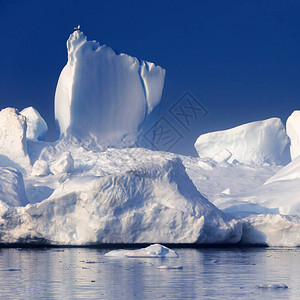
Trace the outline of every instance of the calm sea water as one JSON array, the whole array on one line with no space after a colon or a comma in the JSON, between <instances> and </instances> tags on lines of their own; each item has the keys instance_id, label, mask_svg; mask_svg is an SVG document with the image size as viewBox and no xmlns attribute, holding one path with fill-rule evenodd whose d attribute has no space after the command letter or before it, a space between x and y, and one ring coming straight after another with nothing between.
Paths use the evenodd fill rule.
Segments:
<instances>
[{"instance_id":1,"label":"calm sea water","mask_svg":"<svg viewBox=\"0 0 300 300\"><path fill-rule=\"evenodd\" d=\"M265 248L181 249L174 249L181 257L169 259L145 258L111 258L103 256L108 250L88 248L67 248L63 249L0 249L0 299L158 299L162 298L167 299L300 299L300 248ZM258 288L259 284L275 284L284 283L289 287L286 289ZM172 270L157 269L161 264L170 266L181 265L184 269Z\"/></svg>"}]
</instances>

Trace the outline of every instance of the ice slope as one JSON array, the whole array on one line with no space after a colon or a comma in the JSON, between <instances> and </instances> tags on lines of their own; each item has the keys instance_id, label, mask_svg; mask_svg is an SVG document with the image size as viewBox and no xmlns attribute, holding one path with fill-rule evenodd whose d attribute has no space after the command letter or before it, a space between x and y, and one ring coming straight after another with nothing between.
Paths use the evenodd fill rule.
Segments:
<instances>
[{"instance_id":1,"label":"ice slope","mask_svg":"<svg viewBox=\"0 0 300 300\"><path fill-rule=\"evenodd\" d=\"M143 126L151 120L153 125L156 120L164 83L165 70L149 62L143 61L122 53L117 53L111 48L93 41L88 41L86 36L77 29L69 38L67 42L68 54L68 61L61 73L58 82L55 95L55 117L59 126L61 136L72 135L78 138L84 139L92 137L104 146L126 146L137 142L143 131Z\"/></svg>"},{"instance_id":2,"label":"ice slope","mask_svg":"<svg viewBox=\"0 0 300 300\"><path fill-rule=\"evenodd\" d=\"M20 114L17 109L11 108L5 108L0 111L0 167L6 167L8 166L16 168L21 171L24 172L26 168L30 166L30 160L27 151L26 131L27 127L25 117Z\"/></svg>"},{"instance_id":3,"label":"ice slope","mask_svg":"<svg viewBox=\"0 0 300 300\"><path fill-rule=\"evenodd\" d=\"M263 187L259 188L254 194L255 202L261 205L272 208L277 208L280 214L289 215L296 215L300 216L300 157L298 156L289 164L282 169L272 177L268 180L266 182Z\"/></svg>"},{"instance_id":4,"label":"ice slope","mask_svg":"<svg viewBox=\"0 0 300 300\"><path fill-rule=\"evenodd\" d=\"M11 207L19 206L23 206L29 203L26 196L23 179L22 174L15 169L8 167L0 167L0 212L3 212L4 207L13 206Z\"/></svg>"},{"instance_id":5,"label":"ice slope","mask_svg":"<svg viewBox=\"0 0 300 300\"><path fill-rule=\"evenodd\" d=\"M27 128L26 133L26 138L32 140L44 140L47 132L48 128L46 123L37 110L32 107L27 107L20 112L20 114L26 117Z\"/></svg>"},{"instance_id":6,"label":"ice slope","mask_svg":"<svg viewBox=\"0 0 300 300\"><path fill-rule=\"evenodd\" d=\"M226 195L225 194L215 195L215 196L212 202L220 209L237 217L244 216L252 214L271 213L287 215L296 215L300 216L300 157L298 157L286 166L282 168L277 172L263 184L245 192Z\"/></svg>"},{"instance_id":7,"label":"ice slope","mask_svg":"<svg viewBox=\"0 0 300 300\"><path fill-rule=\"evenodd\" d=\"M233 163L236 160L242 163L251 164L261 164L265 163L274 164L278 164L282 163L284 150L288 144L288 138L286 134L284 126L279 118L272 118L266 120L249 123L231 129L204 134L199 137L195 143L195 147L198 153L200 158L211 158L219 161L224 155L224 160L228 160Z\"/></svg>"},{"instance_id":8,"label":"ice slope","mask_svg":"<svg viewBox=\"0 0 300 300\"><path fill-rule=\"evenodd\" d=\"M163 154L143 149L113 149L100 153L68 146L74 160L74 170L69 174L57 175L50 175L46 177L38 177L35 182L52 187L54 191L48 198L38 203L19 208L10 209L0 218L0 241L5 242L21 242L46 241L56 244L80 245L94 243L216 243L238 242L241 237L241 226L228 218L199 193L188 176L179 158L169 159L165 158ZM41 155L51 167L51 153L65 152L66 148L62 140L55 149L42 151ZM94 156L99 160L93 160L93 164L88 166L76 159L80 157L80 153L89 160Z\"/></svg>"},{"instance_id":9,"label":"ice slope","mask_svg":"<svg viewBox=\"0 0 300 300\"><path fill-rule=\"evenodd\" d=\"M286 127L287 133L290 139L291 144L290 147L290 151L292 160L296 158L296 157L300 155L300 111L296 109L287 120Z\"/></svg>"}]
</instances>

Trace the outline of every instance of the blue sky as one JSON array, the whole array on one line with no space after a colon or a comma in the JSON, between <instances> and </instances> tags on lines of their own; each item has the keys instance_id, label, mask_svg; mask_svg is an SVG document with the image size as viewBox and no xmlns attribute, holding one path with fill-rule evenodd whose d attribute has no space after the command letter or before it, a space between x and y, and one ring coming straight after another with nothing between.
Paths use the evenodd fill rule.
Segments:
<instances>
[{"instance_id":1,"label":"blue sky","mask_svg":"<svg viewBox=\"0 0 300 300\"><path fill-rule=\"evenodd\" d=\"M276 116L285 121L292 111L300 108L300 1L294 1L175 1L46 1L40 0L16 1L0 0L1 7L0 14L1 37L0 58L0 108L9 106L21 109L28 106L34 106L48 123L49 129L48 139L53 141L56 137L54 117L54 93L59 74L66 62L67 56L65 43L74 27L79 23L88 38L110 46L116 50L159 64L167 70L165 85L162 99L163 105L161 114L179 131L183 138L174 147L172 151L194 155L193 144L197 136L206 132L228 128L248 122ZM170 114L169 109L186 91L190 92L195 98L209 113L205 116L192 121L188 131Z\"/></svg>"}]
</instances>

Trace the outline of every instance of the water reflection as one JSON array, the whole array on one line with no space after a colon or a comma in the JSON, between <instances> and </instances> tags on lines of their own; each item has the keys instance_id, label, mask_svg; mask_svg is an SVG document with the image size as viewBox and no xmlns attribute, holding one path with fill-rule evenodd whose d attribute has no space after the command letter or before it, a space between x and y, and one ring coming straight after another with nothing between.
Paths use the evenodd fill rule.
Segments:
<instances>
[{"instance_id":1,"label":"water reflection","mask_svg":"<svg viewBox=\"0 0 300 300\"><path fill-rule=\"evenodd\" d=\"M0 249L0 280L1 284L0 299L81 299L85 298L94 299L156 299L160 298L171 299L234 299L238 298L253 299L269 297L273 299L297 299L300 292L300 272L300 249L296 248L289 249L285 248L199 249L175 249L181 257L172 259L130 258L116 258L103 256L109 250L85 248L67 248L63 249ZM288 285L289 289L259 289L258 284L273 284L282 282ZM182 265L183 269L172 270L156 269L161 265Z\"/></svg>"}]
</instances>

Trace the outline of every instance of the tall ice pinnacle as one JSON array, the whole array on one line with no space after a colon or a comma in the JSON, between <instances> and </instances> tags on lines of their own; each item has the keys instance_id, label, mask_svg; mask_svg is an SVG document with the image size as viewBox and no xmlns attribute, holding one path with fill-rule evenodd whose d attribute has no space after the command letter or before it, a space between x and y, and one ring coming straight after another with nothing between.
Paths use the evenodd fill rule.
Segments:
<instances>
[{"instance_id":1,"label":"tall ice pinnacle","mask_svg":"<svg viewBox=\"0 0 300 300\"><path fill-rule=\"evenodd\" d=\"M132 144L138 141L142 134L145 123L149 121L155 122L164 84L165 70L149 62L143 61L122 53L117 53L112 49L95 41L88 41L83 32L76 30L70 36L67 42L68 56L68 62L61 72L56 89L55 100L55 115L60 131L60 136L72 135L78 138L94 137L103 146L124 146Z\"/></svg>"}]
</instances>

